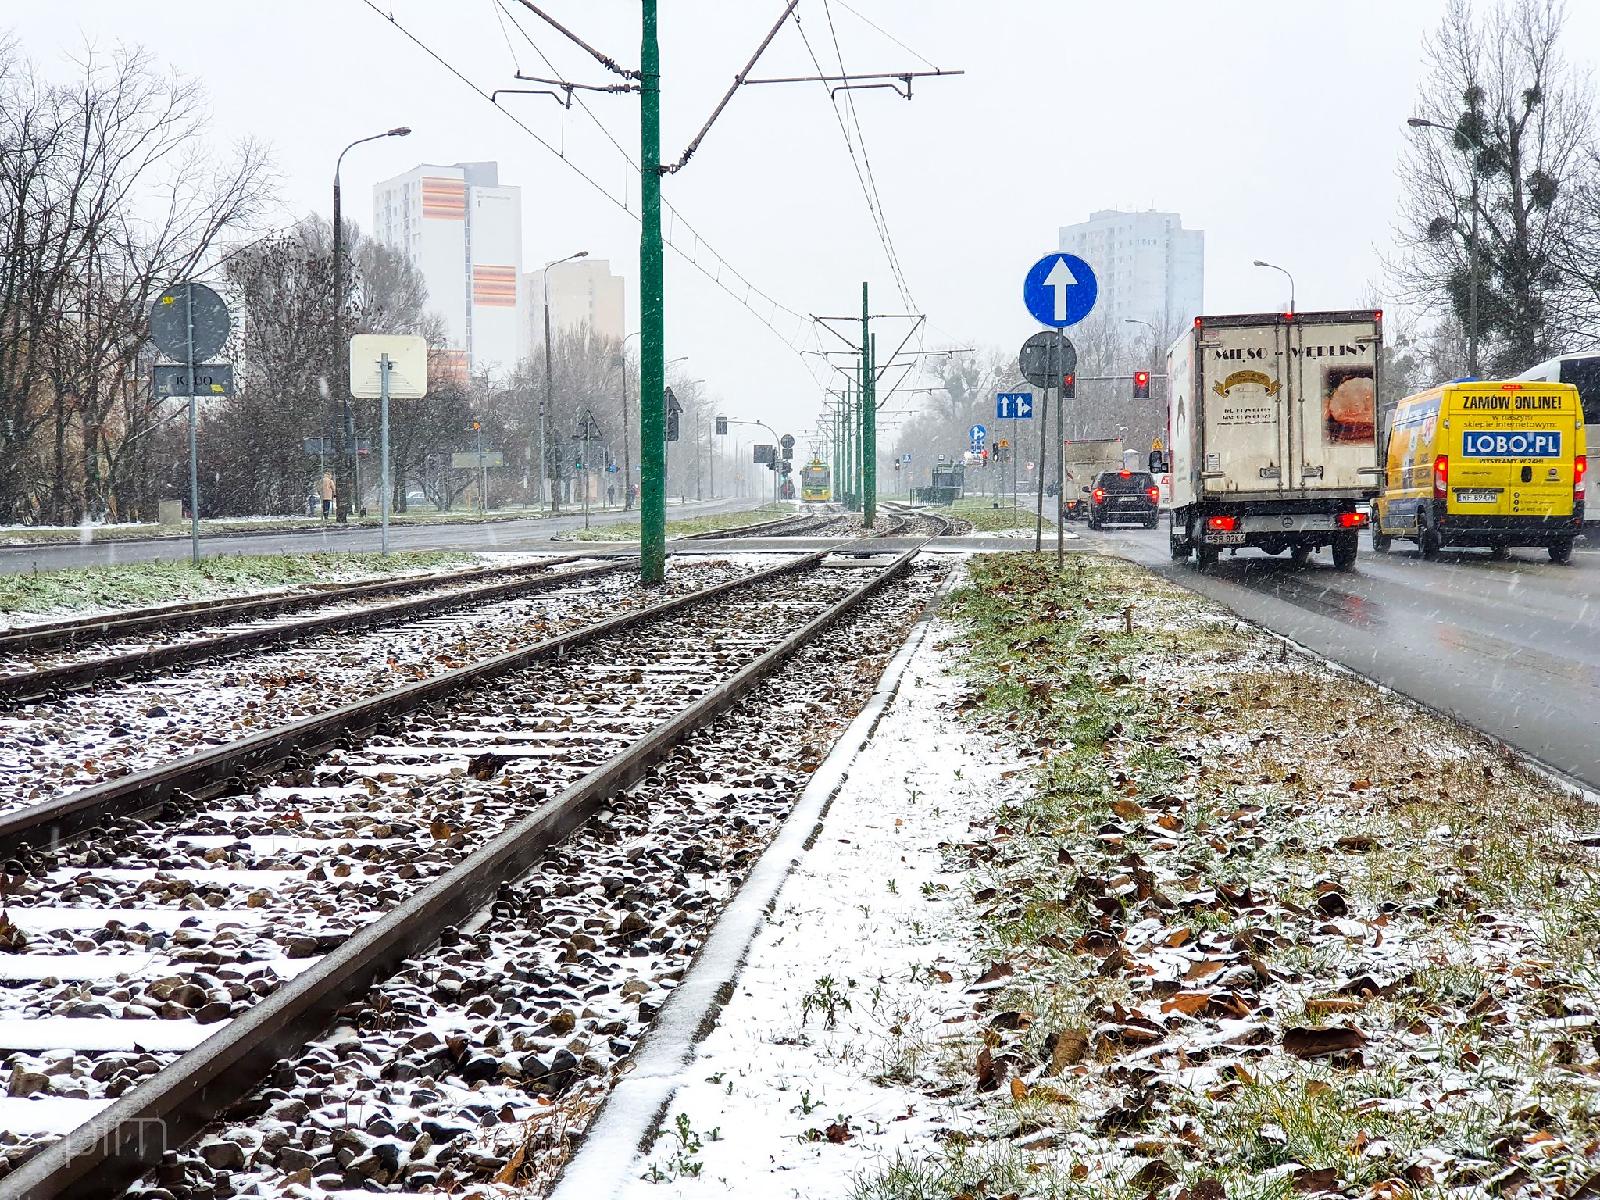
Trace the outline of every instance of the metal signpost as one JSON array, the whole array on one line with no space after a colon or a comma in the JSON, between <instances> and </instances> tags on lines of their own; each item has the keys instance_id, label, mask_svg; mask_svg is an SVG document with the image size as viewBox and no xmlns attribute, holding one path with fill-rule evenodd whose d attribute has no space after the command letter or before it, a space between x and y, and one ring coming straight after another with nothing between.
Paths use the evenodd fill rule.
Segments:
<instances>
[{"instance_id":1,"label":"metal signpost","mask_svg":"<svg viewBox=\"0 0 1600 1200\"><path fill-rule=\"evenodd\" d=\"M1052 384L1057 388L1056 447L1058 502L1066 499L1060 493L1064 472L1064 411L1070 380L1075 373L1076 353L1062 331L1084 319L1093 310L1098 294L1098 280L1089 264L1075 255L1059 252L1042 257L1029 269L1023 284L1023 302L1036 321L1055 330L1055 334L1037 334L1028 340L1019 359L1025 376L1037 386L1042 386L1029 373L1028 346L1048 346L1048 338L1056 344L1053 358L1049 350L1043 350ZM1045 422L1041 422L1040 515L1036 528L1035 551L1040 548L1042 519L1044 459L1043 440ZM1057 567L1064 566L1064 529L1058 503L1057 532ZM1036 362L1040 349L1031 352Z\"/></svg>"},{"instance_id":2,"label":"metal signpost","mask_svg":"<svg viewBox=\"0 0 1600 1200\"><path fill-rule=\"evenodd\" d=\"M359 398L378 398L380 402L381 524L380 547L383 554L388 554L388 524L391 499L389 419L390 397L419 399L427 393L427 347L424 337L411 335L355 335L350 340L349 377L352 396Z\"/></svg>"},{"instance_id":3,"label":"metal signpost","mask_svg":"<svg viewBox=\"0 0 1600 1200\"><path fill-rule=\"evenodd\" d=\"M220 352L231 330L231 319L226 305L217 293L204 285L188 281L165 290L155 301L150 318L151 337L161 351L182 363L176 382L181 390L170 394L188 394L189 487L190 495L192 562L200 562L199 537L197 446L198 392L197 363ZM226 390L219 394L231 393L231 368L227 368ZM206 367L214 375L220 367ZM158 367L157 384L159 389L161 368Z\"/></svg>"},{"instance_id":4,"label":"metal signpost","mask_svg":"<svg viewBox=\"0 0 1600 1200\"><path fill-rule=\"evenodd\" d=\"M1018 486L1015 448L1018 442L1016 421L1020 419L1033 419L1033 395L1028 392L1006 392L996 394L996 418L1011 420L1011 436L1007 444L1012 466L1011 494L1013 517L1015 519ZM1038 520L1042 523L1042 513ZM1005 473L1002 469L1002 482Z\"/></svg>"},{"instance_id":5,"label":"metal signpost","mask_svg":"<svg viewBox=\"0 0 1600 1200\"><path fill-rule=\"evenodd\" d=\"M602 433L591 412L585 411L580 423L579 436L583 444L582 459L579 476L583 490L584 526L585 530L590 529L590 444L592 440L600 438Z\"/></svg>"}]
</instances>

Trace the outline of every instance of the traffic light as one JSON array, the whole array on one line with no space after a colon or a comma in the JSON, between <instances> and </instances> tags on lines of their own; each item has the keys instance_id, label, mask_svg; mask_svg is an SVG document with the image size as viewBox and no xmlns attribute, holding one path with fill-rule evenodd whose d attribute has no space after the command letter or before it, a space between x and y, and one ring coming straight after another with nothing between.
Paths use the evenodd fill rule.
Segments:
<instances>
[{"instance_id":1,"label":"traffic light","mask_svg":"<svg viewBox=\"0 0 1600 1200\"><path fill-rule=\"evenodd\" d=\"M1062 377L1062 386L1060 390L1060 395L1062 399L1071 399L1075 398L1075 373L1067 374Z\"/></svg>"},{"instance_id":2,"label":"traffic light","mask_svg":"<svg viewBox=\"0 0 1600 1200\"><path fill-rule=\"evenodd\" d=\"M715 434L719 436L726 435L728 431L728 418L724 416L715 416Z\"/></svg>"},{"instance_id":3,"label":"traffic light","mask_svg":"<svg viewBox=\"0 0 1600 1200\"><path fill-rule=\"evenodd\" d=\"M1133 376L1133 399L1148 399L1150 395L1150 373L1146 371L1136 371Z\"/></svg>"},{"instance_id":4,"label":"traffic light","mask_svg":"<svg viewBox=\"0 0 1600 1200\"><path fill-rule=\"evenodd\" d=\"M682 410L682 406L675 396L671 387L667 386L664 393L664 403L666 412L665 431L665 441L672 442L679 440L679 416Z\"/></svg>"}]
</instances>

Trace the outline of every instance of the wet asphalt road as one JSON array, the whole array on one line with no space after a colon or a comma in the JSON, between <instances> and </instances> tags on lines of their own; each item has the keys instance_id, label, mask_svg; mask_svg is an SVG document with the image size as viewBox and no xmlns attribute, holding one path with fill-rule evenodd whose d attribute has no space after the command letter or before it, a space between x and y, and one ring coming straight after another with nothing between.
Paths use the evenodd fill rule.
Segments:
<instances>
[{"instance_id":1,"label":"wet asphalt road","mask_svg":"<svg viewBox=\"0 0 1600 1200\"><path fill-rule=\"evenodd\" d=\"M1076 525L1084 546L1123 556L1220 602L1235 611L1377 681L1497 737L1555 769L1600 792L1600 550L1579 549L1567 567L1551 564L1542 548L1513 550L1505 561L1491 562L1484 551L1445 552L1437 562L1423 562L1405 542L1385 556L1373 552L1365 536L1355 571L1337 572L1326 549L1303 567L1250 550L1223 557L1214 570L1202 575L1190 564L1171 561L1164 522L1159 530L1115 529L1096 534ZM1382 745L1384 730L1373 728L1373 744Z\"/></svg>"}]
</instances>

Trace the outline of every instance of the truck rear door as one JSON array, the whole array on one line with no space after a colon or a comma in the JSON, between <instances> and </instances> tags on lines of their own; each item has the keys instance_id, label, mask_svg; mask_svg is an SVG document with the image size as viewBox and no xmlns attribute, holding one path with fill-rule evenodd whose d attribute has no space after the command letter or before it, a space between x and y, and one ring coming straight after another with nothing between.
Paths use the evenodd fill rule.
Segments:
<instances>
[{"instance_id":1,"label":"truck rear door","mask_svg":"<svg viewBox=\"0 0 1600 1200\"><path fill-rule=\"evenodd\" d=\"M1278 328L1270 324L1233 325L1207 323L1201 331L1197 351L1201 363L1198 400L1204 416L1199 471L1202 495L1278 493L1284 489L1289 445L1289 414L1283 376L1284 343Z\"/></svg>"},{"instance_id":2,"label":"truck rear door","mask_svg":"<svg viewBox=\"0 0 1600 1200\"><path fill-rule=\"evenodd\" d=\"M1379 483L1376 415L1377 367L1380 339L1378 321L1369 314L1307 314L1283 326L1286 344L1285 378L1292 414L1291 459L1285 482L1286 490L1306 492L1345 492L1376 491Z\"/></svg>"}]
</instances>

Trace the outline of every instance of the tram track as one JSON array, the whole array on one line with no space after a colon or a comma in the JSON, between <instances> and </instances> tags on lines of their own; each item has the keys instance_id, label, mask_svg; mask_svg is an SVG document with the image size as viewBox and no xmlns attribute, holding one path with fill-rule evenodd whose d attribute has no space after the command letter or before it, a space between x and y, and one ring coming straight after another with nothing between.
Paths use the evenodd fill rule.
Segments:
<instances>
[{"instance_id":1,"label":"tram track","mask_svg":"<svg viewBox=\"0 0 1600 1200\"><path fill-rule=\"evenodd\" d=\"M73 789L104 782L328 710L355 699L379 695L404 682L425 679L531 645L584 623L647 605L656 599L747 574L749 567L713 557L694 563L676 562L662 589L645 589L625 571L565 571L534 591L393 619L364 629L335 627L285 644L105 683L52 696L45 701L0 708L0 810L22 807Z\"/></svg>"},{"instance_id":2,"label":"tram track","mask_svg":"<svg viewBox=\"0 0 1600 1200\"><path fill-rule=\"evenodd\" d=\"M422 591L460 586L537 573L582 560L583 555L563 555L533 562L441 574L422 574L350 584L312 584L302 590L272 592L266 595L219 597L28 625L0 631L0 662L63 645L78 645L138 635L167 634L198 622L212 626L342 603L361 603Z\"/></svg>"},{"instance_id":3,"label":"tram track","mask_svg":"<svg viewBox=\"0 0 1600 1200\"><path fill-rule=\"evenodd\" d=\"M280 621L281 608L237 631L203 632L198 636L161 645L142 645L112 653L58 655L60 661L14 669L19 664L0 653L0 705L27 702L124 679L286 644L331 632L346 634L380 625L539 592L617 572L627 565L623 561L566 571L550 571L548 563L535 572L524 566L508 572L513 578L430 591L425 595L351 609L349 603L378 598L358 592L325 598L315 607L331 606L331 611ZM183 623L192 627L194 614L182 614Z\"/></svg>"},{"instance_id":4,"label":"tram track","mask_svg":"<svg viewBox=\"0 0 1600 1200\"><path fill-rule=\"evenodd\" d=\"M439 805L439 787L466 792L442 819L458 858L448 865L438 860L439 825L409 864L419 878L438 868L437 877L387 904L377 919L322 943L310 932L310 952L328 949L311 967L245 1005L223 1030L139 1083L68 1140L52 1144L0 1185L0 1196L98 1195L154 1159L138 1137L158 1120L166 1132L191 1131L221 1112L244 1087L387 972L497 894L546 850L769 676L785 661L910 569L914 550L881 569L826 568L821 553L605 622L444 680L408 689L401 708L371 703L311 730L279 731L269 740L119 783L118 797L94 806L11 819L0 839L0 852L23 857L35 878L61 871L57 855L28 848L74 835L95 822L160 805L178 792L216 804L240 773L263 772L268 761L294 760L265 811L279 812L295 793L300 829L316 796L329 799L313 780L330 778L384 802L383 828L394 834L402 796L421 789L424 810ZM532 663L557 664L568 676L538 685L551 700L525 699L513 722L477 722L463 747L444 735L461 724L450 710L484 694L481 684L524 677ZM671 644L682 647L687 631L705 634L690 702L684 705L687 663L665 656L655 686L640 689L637 669L617 671L620 646L643 647L648 629L675 624ZM400 721L404 711L414 727L370 739L333 766L310 766L307 758L355 731ZM328 877L371 886L376 849L348 845ZM447 745L451 772L422 771L414 744ZM535 728L528 744L489 740L486 729L528 729ZM642 695L662 693L673 702L653 713L634 713ZM270 893L258 905L277 927L289 919ZM572 702L572 688L598 678L598 700ZM508 807L523 813L493 829L495 811ZM220 990L242 1004L242 980ZM112 861L125 862L128 848L108 848ZM627 707L617 705L619 684L631 697ZM223 834L236 856L239 834ZM214 985L205 1003L223 1004ZM342 908L361 907L358 891ZM509 806L495 792L516 793ZM545 799L526 815L527 801Z\"/></svg>"}]
</instances>

